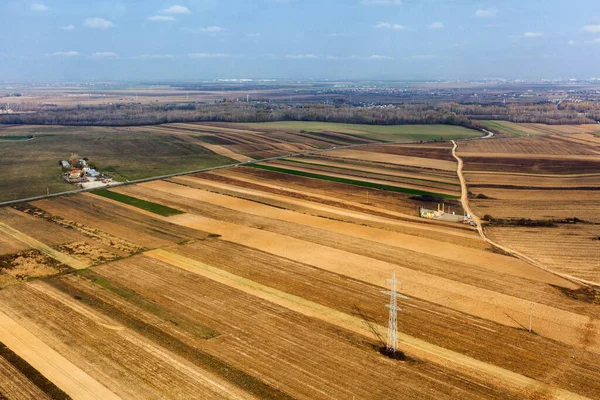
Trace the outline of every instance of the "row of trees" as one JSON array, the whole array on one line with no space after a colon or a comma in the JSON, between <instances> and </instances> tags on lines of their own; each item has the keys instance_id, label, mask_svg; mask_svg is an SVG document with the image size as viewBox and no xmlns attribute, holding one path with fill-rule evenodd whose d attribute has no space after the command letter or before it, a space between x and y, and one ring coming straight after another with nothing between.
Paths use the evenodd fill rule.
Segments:
<instances>
[{"instance_id":1,"label":"row of trees","mask_svg":"<svg viewBox=\"0 0 600 400\"><path fill-rule=\"evenodd\" d=\"M29 113L19 113L0 116L0 123L9 124L78 125L114 126L147 125L177 122L256 122L283 121L314 121L389 125L404 124L448 124L476 128L481 127L476 120L485 119L494 119L518 122L531 122L551 124L571 124L592 123L600 119L600 105L594 104L572 103L558 106L550 103L538 104L522 104L492 105L448 103L444 104L404 104L391 107L354 107L346 105L306 104L298 106L271 103L261 104L223 102L212 104L116 104L106 105L61 107L53 105L20 104L18 111L28 111Z\"/></svg>"},{"instance_id":2,"label":"row of trees","mask_svg":"<svg viewBox=\"0 0 600 400\"><path fill-rule=\"evenodd\" d=\"M106 105L87 107L59 107L51 106L39 107L32 113L5 115L0 116L0 123L9 124L75 125L121 126L132 125L145 125L178 122L258 122L281 121L314 121L389 125L402 124L446 124L476 127L466 116L433 107L409 106L382 108L366 108L317 104L309 104L291 107L286 105L234 103L217 103L215 104L178 105L152 104Z\"/></svg>"},{"instance_id":3,"label":"row of trees","mask_svg":"<svg viewBox=\"0 0 600 400\"><path fill-rule=\"evenodd\" d=\"M595 123L600 113L600 108L595 108L595 103L590 103L589 106L582 106L577 109L569 107L563 106L564 102L557 106L553 103L523 104L499 104L493 105L471 104L458 104L453 103L440 106L441 108L448 107L451 111L462 115L466 115L470 118L475 119L494 119L525 123L566 124L572 124ZM573 104L582 104L580 103L570 103Z\"/></svg>"}]
</instances>

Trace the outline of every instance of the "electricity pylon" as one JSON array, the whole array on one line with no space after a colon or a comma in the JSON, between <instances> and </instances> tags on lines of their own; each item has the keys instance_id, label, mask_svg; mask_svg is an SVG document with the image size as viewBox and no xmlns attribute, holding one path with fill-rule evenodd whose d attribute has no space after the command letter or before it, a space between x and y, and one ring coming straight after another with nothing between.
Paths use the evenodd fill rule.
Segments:
<instances>
[{"instance_id":1,"label":"electricity pylon","mask_svg":"<svg viewBox=\"0 0 600 400\"><path fill-rule=\"evenodd\" d=\"M402 310L398 307L397 300L398 298L403 299L409 299L406 297L396 292L397 283L394 271L392 278L385 281L387 282L391 282L391 291L382 291L382 293L390 295L390 303L385 306L389 308L388 329L388 333L386 351L390 354L395 354L398 350L398 337L397 316L397 312Z\"/></svg>"}]
</instances>

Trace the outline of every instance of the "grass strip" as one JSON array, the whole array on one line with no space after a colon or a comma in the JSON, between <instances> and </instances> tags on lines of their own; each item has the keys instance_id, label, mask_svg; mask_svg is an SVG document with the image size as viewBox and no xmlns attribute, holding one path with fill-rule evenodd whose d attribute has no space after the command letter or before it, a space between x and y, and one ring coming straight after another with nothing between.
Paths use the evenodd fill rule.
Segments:
<instances>
[{"instance_id":1,"label":"grass strip","mask_svg":"<svg viewBox=\"0 0 600 400\"><path fill-rule=\"evenodd\" d=\"M57 400L69 400L72 398L69 396L19 356L2 343L0 341L0 356L2 357L18 370L37 387L51 398Z\"/></svg>"},{"instance_id":2,"label":"grass strip","mask_svg":"<svg viewBox=\"0 0 600 400\"><path fill-rule=\"evenodd\" d=\"M166 309L134 291L130 290L125 287L107 279L97 274L91 270L87 269L78 271L77 274L89 280L95 284L122 298L140 308L164 320L168 321L192 334L197 337L203 339L208 339L216 337L220 335L220 333L206 326L195 322L184 316Z\"/></svg>"},{"instance_id":3,"label":"grass strip","mask_svg":"<svg viewBox=\"0 0 600 400\"><path fill-rule=\"evenodd\" d=\"M519 137L526 136L527 132L518 129L518 127L491 120L484 120L480 121L486 128L490 129L494 129L500 132L508 135L512 137Z\"/></svg>"},{"instance_id":4,"label":"grass strip","mask_svg":"<svg viewBox=\"0 0 600 400\"><path fill-rule=\"evenodd\" d=\"M182 357L196 365L217 375L245 391L261 399L293 400L293 398L284 392L241 370L234 367L206 352L187 344L153 325L149 324L90 294L79 289L62 279L48 279L48 283L55 288L71 296L77 300L120 322L160 346Z\"/></svg>"},{"instance_id":5,"label":"grass strip","mask_svg":"<svg viewBox=\"0 0 600 400\"><path fill-rule=\"evenodd\" d=\"M25 136L0 136L0 141L22 141L31 139L34 137L31 135L27 135Z\"/></svg>"},{"instance_id":6,"label":"grass strip","mask_svg":"<svg viewBox=\"0 0 600 400\"><path fill-rule=\"evenodd\" d=\"M416 195L428 195L446 198L460 198L456 196L425 191L415 189L392 186L369 182L318 174L310 173L302 171L293 170L266 165L258 164L248 164L247 167L257 168L270 171L311 178L358 186L369 188L402 193Z\"/></svg>"},{"instance_id":7,"label":"grass strip","mask_svg":"<svg viewBox=\"0 0 600 400\"><path fill-rule=\"evenodd\" d=\"M374 172L366 171L363 170L344 167L328 165L316 163L311 163L297 160L285 159L281 159L277 161L279 161L303 164L309 166L318 166L338 169L357 172L363 172L367 173L376 174ZM456 186L460 186L460 183L452 183L420 178L416 178L405 176L390 175L383 173L377 173L377 175L380 175L388 177L401 178L419 181L441 184Z\"/></svg>"},{"instance_id":8,"label":"grass strip","mask_svg":"<svg viewBox=\"0 0 600 400\"><path fill-rule=\"evenodd\" d=\"M120 202L166 217L174 215L183 214L184 212L173 208L156 203L144 200L138 198L115 192L104 189L94 191L91 193Z\"/></svg>"}]
</instances>

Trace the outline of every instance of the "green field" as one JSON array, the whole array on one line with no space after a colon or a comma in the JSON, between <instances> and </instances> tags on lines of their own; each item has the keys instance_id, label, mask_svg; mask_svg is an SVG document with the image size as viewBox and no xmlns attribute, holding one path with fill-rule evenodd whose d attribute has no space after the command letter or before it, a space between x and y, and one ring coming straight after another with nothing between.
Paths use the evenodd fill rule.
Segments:
<instances>
[{"instance_id":1,"label":"green field","mask_svg":"<svg viewBox=\"0 0 600 400\"><path fill-rule=\"evenodd\" d=\"M407 141L446 140L462 138L469 138L483 136L483 132L458 126L448 125L377 125L351 124L320 122L308 122L286 121L284 122L250 123L239 123L230 125L237 125L238 129L242 129L246 127L250 129L278 130L295 133L302 131L314 133L323 132L332 132L350 134L375 140L386 141Z\"/></svg>"},{"instance_id":2,"label":"green field","mask_svg":"<svg viewBox=\"0 0 600 400\"><path fill-rule=\"evenodd\" d=\"M415 189L392 186L357 180L331 176L300 171L260 164L250 164L247 166L255 168L276 172L305 177L310 178L329 181L363 187L382 190L415 195L428 195L446 198L458 198L460 197L444 194L442 194Z\"/></svg>"},{"instance_id":3,"label":"green field","mask_svg":"<svg viewBox=\"0 0 600 400\"><path fill-rule=\"evenodd\" d=\"M31 135L18 135L8 136L10 135L2 136L0 134L0 141L25 141L33 138L33 136Z\"/></svg>"},{"instance_id":4,"label":"green field","mask_svg":"<svg viewBox=\"0 0 600 400\"><path fill-rule=\"evenodd\" d=\"M184 212L170 207L123 194L103 189L91 192L94 194L127 204L166 217L174 215L183 214Z\"/></svg>"},{"instance_id":5,"label":"green field","mask_svg":"<svg viewBox=\"0 0 600 400\"><path fill-rule=\"evenodd\" d=\"M158 127L99 127L0 125L0 201L5 201L43 195L48 192L53 193L75 190L76 186L65 183L61 178L62 172L58 164L59 160L66 159L73 153L86 157L96 165L98 170L121 182L236 163L232 159L215 153L196 142L190 141L187 137L192 136L209 143L228 145L217 135L194 136L185 130L175 131ZM250 127L254 129L281 130L291 133L305 131L317 135L321 132L338 132L383 141L421 141L473 137L482 136L481 132L457 126L439 125L412 125L390 126L361 125L315 122L274 122L270 123L258 123L236 124L239 128ZM32 136L36 139L16 143L16 139L2 141L2 138L28 138ZM300 137L299 141L306 140Z\"/></svg>"},{"instance_id":6,"label":"green field","mask_svg":"<svg viewBox=\"0 0 600 400\"><path fill-rule=\"evenodd\" d=\"M146 130L142 127L123 128L97 127L29 126L2 126L0 132L1 137L35 135L35 139L23 142L0 142L0 202L46 194L47 189L52 193L74 190L78 187L66 183L61 179L62 171L58 164L59 160L66 159L73 153L86 157L96 164L99 170L114 177L116 181L125 181L228 164L236 162L227 157L216 154L202 146L188 142L175 135L160 134Z\"/></svg>"},{"instance_id":7,"label":"green field","mask_svg":"<svg viewBox=\"0 0 600 400\"><path fill-rule=\"evenodd\" d=\"M507 121L501 121L483 120L479 122L487 128L504 134L509 136L514 137L526 136L532 133L527 131L522 127L518 124Z\"/></svg>"}]
</instances>

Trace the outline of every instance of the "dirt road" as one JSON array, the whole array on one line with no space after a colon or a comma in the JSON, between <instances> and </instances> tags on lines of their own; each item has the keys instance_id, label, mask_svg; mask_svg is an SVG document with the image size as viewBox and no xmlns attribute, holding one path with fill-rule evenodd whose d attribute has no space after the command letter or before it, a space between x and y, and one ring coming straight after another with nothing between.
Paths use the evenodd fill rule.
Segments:
<instances>
[{"instance_id":1,"label":"dirt road","mask_svg":"<svg viewBox=\"0 0 600 400\"><path fill-rule=\"evenodd\" d=\"M456 141L452 140L453 145L452 152L453 157L457 160L457 175L458 175L461 187L461 204L466 213L470 215L472 220L476 223L477 230L482 239L491 245L496 247L501 250L534 266L562 277L581 284L590 285L600 289L600 283L585 280L566 274L559 273L548 268L539 262L521 253L493 241L486 236L481 223L481 219L474 214L469 204L468 191L465 178L464 179L463 168L464 164L462 159L456 154L457 145Z\"/></svg>"}]
</instances>

